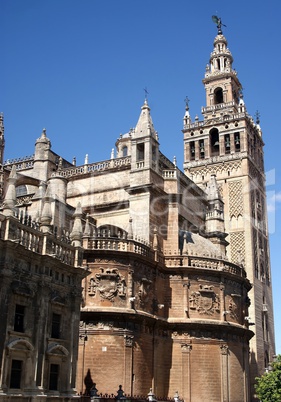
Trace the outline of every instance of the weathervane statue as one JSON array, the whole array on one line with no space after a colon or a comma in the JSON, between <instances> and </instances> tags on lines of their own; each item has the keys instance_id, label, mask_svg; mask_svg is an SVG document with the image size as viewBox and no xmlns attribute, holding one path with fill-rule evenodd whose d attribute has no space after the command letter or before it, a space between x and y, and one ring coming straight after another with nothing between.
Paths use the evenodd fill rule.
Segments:
<instances>
[{"instance_id":1,"label":"weathervane statue","mask_svg":"<svg viewBox=\"0 0 281 402\"><path fill-rule=\"evenodd\" d=\"M222 35L222 31L221 27L223 26L226 27L226 25L222 24L221 18L218 17L214 15L212 17L213 22L216 23L218 31L218 34L221 35Z\"/></svg>"}]
</instances>

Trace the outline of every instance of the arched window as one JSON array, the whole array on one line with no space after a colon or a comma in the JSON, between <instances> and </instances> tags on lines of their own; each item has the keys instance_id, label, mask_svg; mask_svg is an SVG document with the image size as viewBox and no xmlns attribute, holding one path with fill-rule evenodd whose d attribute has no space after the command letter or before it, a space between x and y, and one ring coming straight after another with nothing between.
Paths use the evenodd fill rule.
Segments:
<instances>
[{"instance_id":1,"label":"arched window","mask_svg":"<svg viewBox=\"0 0 281 402\"><path fill-rule=\"evenodd\" d=\"M219 104L223 103L223 92L222 88L219 87L215 89L214 94L214 102L215 104Z\"/></svg>"},{"instance_id":2,"label":"arched window","mask_svg":"<svg viewBox=\"0 0 281 402\"><path fill-rule=\"evenodd\" d=\"M25 185L20 185L16 187L16 195L17 197L22 196L27 194L27 186Z\"/></svg>"},{"instance_id":3,"label":"arched window","mask_svg":"<svg viewBox=\"0 0 281 402\"><path fill-rule=\"evenodd\" d=\"M122 156L125 157L128 155L128 147L126 146L125 145L122 149Z\"/></svg>"}]
</instances>

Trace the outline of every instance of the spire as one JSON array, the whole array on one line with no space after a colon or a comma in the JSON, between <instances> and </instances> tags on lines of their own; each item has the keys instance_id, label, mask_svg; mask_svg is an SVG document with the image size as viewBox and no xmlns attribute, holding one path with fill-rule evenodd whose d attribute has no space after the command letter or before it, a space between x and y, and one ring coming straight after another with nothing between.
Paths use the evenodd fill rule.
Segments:
<instances>
[{"instance_id":1,"label":"spire","mask_svg":"<svg viewBox=\"0 0 281 402\"><path fill-rule=\"evenodd\" d=\"M222 253L225 254L226 246L228 244L226 240L227 234L225 233L224 220L224 204L221 197L218 186L215 174L212 174L206 190L207 195L207 199L209 203L208 209L206 213L206 237L210 239L213 243L219 246Z\"/></svg>"},{"instance_id":2,"label":"spire","mask_svg":"<svg viewBox=\"0 0 281 402\"><path fill-rule=\"evenodd\" d=\"M222 203L221 195L220 195L218 186L215 174L212 174L206 190L207 196L208 201L213 202L217 200L221 201Z\"/></svg>"},{"instance_id":3,"label":"spire","mask_svg":"<svg viewBox=\"0 0 281 402\"><path fill-rule=\"evenodd\" d=\"M204 115L204 119L213 118L213 110L221 110L226 107L228 108L227 113L233 112L237 113L239 105L240 97L242 86L237 76L237 72L232 66L233 62L233 58L231 53L227 46L228 44L226 38L222 33L221 26L222 26L221 21L218 17L215 17L218 29L218 34L215 38L213 43L214 47L207 65L203 81L206 92L206 106L208 107L202 109L202 114Z\"/></svg>"},{"instance_id":4,"label":"spire","mask_svg":"<svg viewBox=\"0 0 281 402\"><path fill-rule=\"evenodd\" d=\"M3 122L4 116L3 118L3 113L0 113L0 164L3 164L4 150L5 143L4 134L4 126Z\"/></svg>"},{"instance_id":5,"label":"spire","mask_svg":"<svg viewBox=\"0 0 281 402\"><path fill-rule=\"evenodd\" d=\"M146 98L143 105L141 108L141 113L139 117L139 119L135 128L134 135L135 138L138 137L153 136L156 140L157 138L157 134L154 128L153 122L150 113L150 108L148 104L147 99Z\"/></svg>"},{"instance_id":6,"label":"spire","mask_svg":"<svg viewBox=\"0 0 281 402\"><path fill-rule=\"evenodd\" d=\"M211 232L215 232L217 231L224 232L224 204L221 197L218 186L215 174L212 174L206 190L207 195L207 199L209 203L208 211L206 215L206 231L210 233Z\"/></svg>"},{"instance_id":7,"label":"spire","mask_svg":"<svg viewBox=\"0 0 281 402\"><path fill-rule=\"evenodd\" d=\"M40 143L47 144L51 149L51 143L49 138L47 137L46 132L46 128L43 128L41 135L36 141L36 144Z\"/></svg>"},{"instance_id":8,"label":"spire","mask_svg":"<svg viewBox=\"0 0 281 402\"><path fill-rule=\"evenodd\" d=\"M186 95L185 102L186 106L185 107L185 112L183 120L184 124L184 127L191 124L191 119L189 111L189 103L190 101L188 97Z\"/></svg>"}]
</instances>

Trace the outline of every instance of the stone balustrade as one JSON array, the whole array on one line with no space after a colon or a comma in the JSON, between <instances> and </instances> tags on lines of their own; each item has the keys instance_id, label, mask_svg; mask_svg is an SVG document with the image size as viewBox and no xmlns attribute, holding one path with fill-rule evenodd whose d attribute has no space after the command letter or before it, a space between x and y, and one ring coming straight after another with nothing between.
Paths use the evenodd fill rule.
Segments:
<instances>
[{"instance_id":1,"label":"stone balustrade","mask_svg":"<svg viewBox=\"0 0 281 402\"><path fill-rule=\"evenodd\" d=\"M172 255L168 256L165 256L164 261L165 259L165 265L169 268L189 267L199 269L203 269L227 272L234 275L241 277L246 278L246 273L243 267L237 265L225 260L220 260L216 258L190 255Z\"/></svg>"},{"instance_id":2,"label":"stone balustrade","mask_svg":"<svg viewBox=\"0 0 281 402\"><path fill-rule=\"evenodd\" d=\"M154 260L155 256L153 251L147 244L140 241L126 238L96 236L92 237L88 237L83 239L83 247L88 250L101 250L119 252L128 252L138 254L150 259Z\"/></svg>"},{"instance_id":3,"label":"stone balustrade","mask_svg":"<svg viewBox=\"0 0 281 402\"><path fill-rule=\"evenodd\" d=\"M62 262L71 265L80 266L82 263L82 256L77 247L75 247L58 237L52 233L44 233L39 230L39 225L33 223L29 218L21 222L17 217L11 216L4 218L4 220L2 215L1 233L1 237L4 240L9 240L20 245L29 250L44 255L48 255L58 259Z\"/></svg>"},{"instance_id":4,"label":"stone balustrade","mask_svg":"<svg viewBox=\"0 0 281 402\"><path fill-rule=\"evenodd\" d=\"M131 158L129 156L125 157L119 158L89 164L85 164L81 166L77 166L69 167L58 170L51 175L54 177L66 177L64 178L80 175L87 174L93 172L97 172L119 168L123 166L130 166L131 162Z\"/></svg>"}]
</instances>

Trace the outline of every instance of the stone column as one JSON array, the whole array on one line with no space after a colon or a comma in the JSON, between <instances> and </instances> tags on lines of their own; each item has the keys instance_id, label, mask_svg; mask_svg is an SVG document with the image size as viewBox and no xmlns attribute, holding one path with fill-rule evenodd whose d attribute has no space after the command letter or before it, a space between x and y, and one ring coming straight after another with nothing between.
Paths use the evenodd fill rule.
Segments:
<instances>
[{"instance_id":1,"label":"stone column","mask_svg":"<svg viewBox=\"0 0 281 402\"><path fill-rule=\"evenodd\" d=\"M182 357L182 392L183 398L185 402L191 402L191 375L190 358L190 354L192 347L192 345L188 343L185 343L181 345Z\"/></svg>"},{"instance_id":2,"label":"stone column","mask_svg":"<svg viewBox=\"0 0 281 402\"><path fill-rule=\"evenodd\" d=\"M134 336L132 335L127 334L125 335L124 336L124 346L125 350L124 357L124 384L123 388L127 394L132 395L133 391L132 386L133 366L133 342Z\"/></svg>"},{"instance_id":3,"label":"stone column","mask_svg":"<svg viewBox=\"0 0 281 402\"><path fill-rule=\"evenodd\" d=\"M225 343L220 346L221 352L221 390L222 388L221 397L221 402L229 402L229 380L228 359L229 352L228 351L228 347Z\"/></svg>"}]
</instances>

